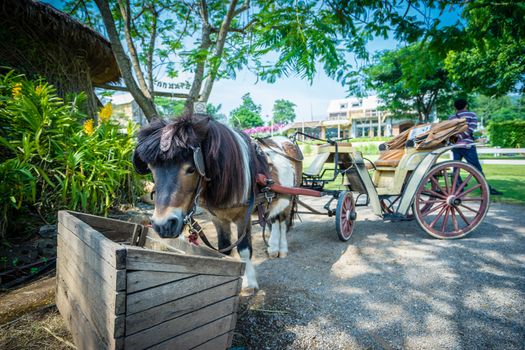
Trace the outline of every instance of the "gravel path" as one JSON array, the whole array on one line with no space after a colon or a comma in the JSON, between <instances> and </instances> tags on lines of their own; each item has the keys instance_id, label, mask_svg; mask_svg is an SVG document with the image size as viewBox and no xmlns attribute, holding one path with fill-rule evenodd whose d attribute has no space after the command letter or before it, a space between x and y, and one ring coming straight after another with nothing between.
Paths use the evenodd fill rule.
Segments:
<instances>
[{"instance_id":1,"label":"gravel path","mask_svg":"<svg viewBox=\"0 0 525 350\"><path fill-rule=\"evenodd\" d=\"M376 218L369 209L359 209L357 226L350 241L344 244L337 239L333 218L304 215L291 233L289 258L285 259L268 260L259 231L254 232L255 262L261 289L255 297L243 298L233 346L252 349L427 349L525 349L525 230L524 207L501 204L493 204L486 220L473 234L461 240L445 241L430 238L413 222L389 223ZM318 205L319 201L306 201Z\"/></svg>"}]
</instances>

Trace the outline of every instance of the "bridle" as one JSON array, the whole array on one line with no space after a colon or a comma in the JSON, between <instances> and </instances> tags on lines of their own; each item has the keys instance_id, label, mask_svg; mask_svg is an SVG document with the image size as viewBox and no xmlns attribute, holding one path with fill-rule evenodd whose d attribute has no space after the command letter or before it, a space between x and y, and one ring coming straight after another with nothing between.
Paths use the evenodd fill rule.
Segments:
<instances>
[{"instance_id":1,"label":"bridle","mask_svg":"<svg viewBox=\"0 0 525 350\"><path fill-rule=\"evenodd\" d=\"M202 228L193 217L199 202L203 186L202 187L203 181L209 182L211 180L206 176L205 165L201 147L191 147L193 154L193 159L199 178L194 194L193 202L191 208L186 215L183 220L184 225L188 226L188 229L190 233L189 240L193 244L198 245L197 239L200 238L208 247L221 253L229 251L238 246L241 241L245 238L255 202L255 193L252 191L248 205L248 209L245 214L244 231L237 241L236 241L225 248L219 249L214 247L207 238Z\"/></svg>"}]
</instances>

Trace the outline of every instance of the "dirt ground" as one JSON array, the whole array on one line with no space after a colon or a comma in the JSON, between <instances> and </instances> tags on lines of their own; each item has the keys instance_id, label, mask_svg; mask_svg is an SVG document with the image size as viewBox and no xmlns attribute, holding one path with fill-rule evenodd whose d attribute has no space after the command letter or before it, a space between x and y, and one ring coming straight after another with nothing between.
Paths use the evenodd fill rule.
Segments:
<instances>
[{"instance_id":1,"label":"dirt ground","mask_svg":"<svg viewBox=\"0 0 525 350\"><path fill-rule=\"evenodd\" d=\"M507 349L525 349L525 228L524 207L504 204L493 204L487 218L475 233L461 240L443 241L430 238L413 222L387 223L377 218L367 209L359 209L357 226L349 242L343 243L336 238L334 219L304 214L291 233L288 259L267 260L259 230L254 231L255 263L261 289L255 296L242 300L234 341L235 349L477 349L484 348ZM70 338L55 308L46 308L0 328L0 349L69 349Z\"/></svg>"}]
</instances>

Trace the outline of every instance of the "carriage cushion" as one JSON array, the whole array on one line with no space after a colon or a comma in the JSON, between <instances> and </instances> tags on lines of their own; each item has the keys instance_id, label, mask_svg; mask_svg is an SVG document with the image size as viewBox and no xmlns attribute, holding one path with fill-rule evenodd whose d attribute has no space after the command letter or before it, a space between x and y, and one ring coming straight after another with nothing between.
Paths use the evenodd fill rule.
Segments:
<instances>
[{"instance_id":1,"label":"carriage cushion","mask_svg":"<svg viewBox=\"0 0 525 350\"><path fill-rule=\"evenodd\" d=\"M399 163L405 153L405 149L392 149L394 150L389 150L382 152L381 152L380 156L375 162L376 167L396 167Z\"/></svg>"},{"instance_id":2,"label":"carriage cushion","mask_svg":"<svg viewBox=\"0 0 525 350\"><path fill-rule=\"evenodd\" d=\"M319 153L315 158L306 171L304 171L304 174L308 176L318 176L321 172L324 166L330 155L330 153Z\"/></svg>"}]
</instances>

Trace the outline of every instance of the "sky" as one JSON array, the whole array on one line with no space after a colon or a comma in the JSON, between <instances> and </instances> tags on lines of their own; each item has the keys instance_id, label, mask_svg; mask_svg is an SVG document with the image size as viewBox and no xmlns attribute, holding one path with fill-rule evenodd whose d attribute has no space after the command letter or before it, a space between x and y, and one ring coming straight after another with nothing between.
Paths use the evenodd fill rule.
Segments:
<instances>
[{"instance_id":1,"label":"sky","mask_svg":"<svg viewBox=\"0 0 525 350\"><path fill-rule=\"evenodd\" d=\"M286 99L296 104L296 121L320 120L325 119L328 106L330 100L348 97L347 89L339 83L326 76L320 66L318 72L311 83L296 76L282 78L271 84L258 80L256 75L245 69L237 73L236 80L221 80L216 82L210 96L209 102L222 106L219 112L229 116L230 112L241 104L243 95L249 93L256 104L261 105L263 120L271 119L274 101L278 99ZM373 39L367 46L371 56L377 50L395 49L398 44L394 39ZM59 9L63 7L63 0L43 0ZM449 14L451 18L445 21L450 22L457 19L457 14ZM159 80L166 81L165 77L159 76Z\"/></svg>"}]
</instances>

